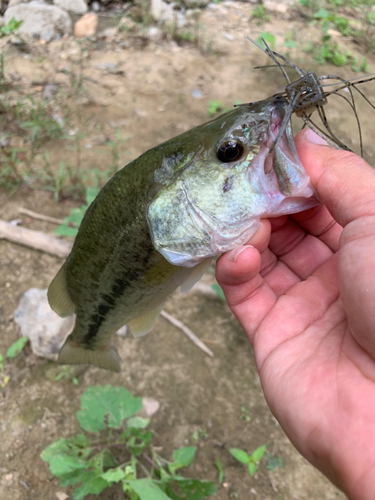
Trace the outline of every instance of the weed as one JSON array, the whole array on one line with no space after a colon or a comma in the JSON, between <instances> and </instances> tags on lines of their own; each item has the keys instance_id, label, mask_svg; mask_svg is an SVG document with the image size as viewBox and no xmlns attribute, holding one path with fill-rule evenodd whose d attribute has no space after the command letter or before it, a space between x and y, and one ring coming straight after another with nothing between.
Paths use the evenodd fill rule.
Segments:
<instances>
[{"instance_id":1,"label":"weed","mask_svg":"<svg viewBox=\"0 0 375 500\"><path fill-rule=\"evenodd\" d=\"M0 28L0 36L5 36L17 32L18 28L22 27L23 21L17 21L13 16L8 23Z\"/></svg>"},{"instance_id":2,"label":"weed","mask_svg":"<svg viewBox=\"0 0 375 500\"><path fill-rule=\"evenodd\" d=\"M59 374L55 377L55 381L65 380L67 382L71 382L75 385L79 385L79 380L75 375L75 368L76 367L63 365Z\"/></svg>"},{"instance_id":3,"label":"weed","mask_svg":"<svg viewBox=\"0 0 375 500\"><path fill-rule=\"evenodd\" d=\"M206 430L204 429L198 428L200 429L195 430L192 435L191 438L191 442L194 443L198 442L201 439L206 439L208 438L208 434Z\"/></svg>"},{"instance_id":4,"label":"weed","mask_svg":"<svg viewBox=\"0 0 375 500\"><path fill-rule=\"evenodd\" d=\"M245 407L241 407L241 414L240 418L246 422L248 422L247 423L251 421L250 413L249 412Z\"/></svg>"},{"instance_id":5,"label":"weed","mask_svg":"<svg viewBox=\"0 0 375 500\"><path fill-rule=\"evenodd\" d=\"M250 455L241 449L235 448L230 448L229 451L234 458L240 462L248 466L248 470L251 476L254 476L257 470L258 464L263 457L266 451L266 444L259 447Z\"/></svg>"},{"instance_id":6,"label":"weed","mask_svg":"<svg viewBox=\"0 0 375 500\"><path fill-rule=\"evenodd\" d=\"M224 473L222 465L219 459L217 457L215 462L218 470L218 480L220 484L222 484L224 479Z\"/></svg>"},{"instance_id":7,"label":"weed","mask_svg":"<svg viewBox=\"0 0 375 500\"><path fill-rule=\"evenodd\" d=\"M71 209L71 214L65 218L63 224L62 224L56 228L55 233L61 236L68 236L75 237L78 232L78 229L81 223L85 213L87 209L96 197L100 190L101 189L95 188L86 188L86 204L78 208Z\"/></svg>"},{"instance_id":8,"label":"weed","mask_svg":"<svg viewBox=\"0 0 375 500\"><path fill-rule=\"evenodd\" d=\"M7 385L10 379L10 376L5 374L4 366L7 361L13 359L19 355L22 351L28 342L29 338L25 336L20 338L10 346L7 350L5 356L0 355L0 387L3 388Z\"/></svg>"},{"instance_id":9,"label":"weed","mask_svg":"<svg viewBox=\"0 0 375 500\"><path fill-rule=\"evenodd\" d=\"M226 301L225 295L222 289L218 283L215 283L211 285L212 290L216 291L215 292L221 300Z\"/></svg>"},{"instance_id":10,"label":"weed","mask_svg":"<svg viewBox=\"0 0 375 500\"><path fill-rule=\"evenodd\" d=\"M220 101L210 100L208 104L207 111L208 116L211 117L212 117L223 110L223 103Z\"/></svg>"},{"instance_id":11,"label":"weed","mask_svg":"<svg viewBox=\"0 0 375 500\"><path fill-rule=\"evenodd\" d=\"M265 32L261 32L259 37L256 40L256 41L259 45L263 45L263 41L261 40L265 40L265 41L270 47L272 49L274 48L276 40L274 35L271 33Z\"/></svg>"},{"instance_id":12,"label":"weed","mask_svg":"<svg viewBox=\"0 0 375 500\"><path fill-rule=\"evenodd\" d=\"M266 22L270 21L271 17L267 14L267 11L265 7L261 4L260 3L253 11L250 17L250 21L251 19L255 19L257 20L257 24L260 26Z\"/></svg>"},{"instance_id":13,"label":"weed","mask_svg":"<svg viewBox=\"0 0 375 500\"><path fill-rule=\"evenodd\" d=\"M173 499L200 500L216 492L215 483L194 479L187 479L176 473L179 469L189 466L195 458L196 446L185 447L174 451L171 463L157 454L151 443L152 431L147 429L150 420L135 415L142 409L142 399L135 397L123 387L97 386L87 388L81 399L81 409L76 415L83 432L69 439L63 438L53 443L42 452L41 458L48 463L52 474L60 479L61 486L79 485L73 493L73 499L82 500L89 494L97 495L114 484L118 484L127 499L134 500L166 500ZM95 433L99 439L94 439L89 433Z\"/></svg>"},{"instance_id":14,"label":"weed","mask_svg":"<svg viewBox=\"0 0 375 500\"><path fill-rule=\"evenodd\" d=\"M282 459L280 457L276 456L271 453L267 452L266 457L267 457L266 462L266 466L267 470L273 471L277 467L281 468L283 465Z\"/></svg>"}]
</instances>

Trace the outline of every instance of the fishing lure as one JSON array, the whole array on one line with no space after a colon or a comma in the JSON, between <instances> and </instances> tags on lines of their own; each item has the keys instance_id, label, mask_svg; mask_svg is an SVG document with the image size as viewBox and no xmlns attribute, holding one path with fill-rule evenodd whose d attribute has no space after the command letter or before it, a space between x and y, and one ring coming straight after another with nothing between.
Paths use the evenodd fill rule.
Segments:
<instances>
[{"instance_id":1,"label":"fishing lure","mask_svg":"<svg viewBox=\"0 0 375 500\"><path fill-rule=\"evenodd\" d=\"M275 99L285 99L289 102L284 119L271 150L277 146L286 128L293 113L304 121L303 129L306 125L333 147L351 151L333 132L328 122L324 107L327 103L327 98L332 95L337 95L343 98L351 107L356 118L359 133L360 153L363 158L363 144L361 128L352 88L358 92L374 110L375 107L362 91L358 89L357 85L371 81L375 79L374 73L365 75L348 80L336 75L324 75L319 77L314 73L303 70L290 61L284 56L272 50L262 37L264 48L249 36L245 37L273 60L275 64L254 67L254 69L262 69L272 67L279 67L287 83L285 91L274 95ZM284 68L294 69L300 77L297 81L291 81ZM319 127L311 118L313 111L317 111L324 128ZM349 89L350 99L339 92L344 89ZM326 80L337 80L336 82L325 84L321 83ZM326 91L325 87L338 86L331 91Z\"/></svg>"}]
</instances>

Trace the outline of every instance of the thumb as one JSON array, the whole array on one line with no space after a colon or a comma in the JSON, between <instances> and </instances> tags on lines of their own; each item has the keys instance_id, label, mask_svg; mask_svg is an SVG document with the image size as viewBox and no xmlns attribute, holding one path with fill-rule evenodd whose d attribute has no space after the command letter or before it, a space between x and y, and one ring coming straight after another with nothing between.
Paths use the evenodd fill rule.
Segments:
<instances>
[{"instance_id":1,"label":"thumb","mask_svg":"<svg viewBox=\"0 0 375 500\"><path fill-rule=\"evenodd\" d=\"M345 226L350 222L361 217L375 214L375 171L361 158L353 153L328 146L325 141L309 129L297 133L295 142L302 163L322 201L327 207L335 219L340 225Z\"/></svg>"}]
</instances>

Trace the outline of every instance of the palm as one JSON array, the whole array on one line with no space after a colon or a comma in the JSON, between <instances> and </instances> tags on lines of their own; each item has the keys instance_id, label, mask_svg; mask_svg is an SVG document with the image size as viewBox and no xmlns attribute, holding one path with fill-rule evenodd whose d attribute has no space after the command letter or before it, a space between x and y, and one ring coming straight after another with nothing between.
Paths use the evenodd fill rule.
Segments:
<instances>
[{"instance_id":1,"label":"palm","mask_svg":"<svg viewBox=\"0 0 375 500\"><path fill-rule=\"evenodd\" d=\"M259 249L261 258L254 248L239 256L236 264L228 262L223 256L218 263L217 274L227 296L227 300L252 342L263 389L269 406L296 447L313 463L338 484L344 484L332 470L332 462L347 470L355 498L365 499L355 482L361 482L363 467L356 469L355 448L368 451L368 472L375 466L374 449L368 445L369 434L375 435L375 365L369 355L360 345L368 347L362 331L369 323L365 318L356 318L356 314L363 316L362 310L346 312L345 303L348 294L358 294L367 275L362 272L363 259L370 258L370 248L358 256L358 246L351 243L350 228L346 239L342 238L344 245L338 254L341 227L335 223L324 206L294 216L294 220L284 217L273 220L270 241L267 221L252 243ZM353 457L352 463L347 461L348 455ZM347 269L348 261L353 264Z\"/></svg>"}]
</instances>

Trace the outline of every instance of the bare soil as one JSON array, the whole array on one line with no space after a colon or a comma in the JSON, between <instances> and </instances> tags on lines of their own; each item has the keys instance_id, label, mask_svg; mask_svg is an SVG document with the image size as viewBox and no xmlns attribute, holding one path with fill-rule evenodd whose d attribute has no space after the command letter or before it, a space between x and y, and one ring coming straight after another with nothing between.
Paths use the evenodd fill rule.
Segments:
<instances>
[{"instance_id":1,"label":"bare soil","mask_svg":"<svg viewBox=\"0 0 375 500\"><path fill-rule=\"evenodd\" d=\"M191 328L214 352L214 358L207 357L185 338L182 333L161 317L152 333L143 338L115 338L122 360L122 372L117 374L91 367L84 374L79 385L53 380L60 369L53 363L32 355L29 347L13 362L5 366L11 381L0 394L1 451L0 456L0 500L54 500L62 489L40 457L41 450L60 437L70 436L78 430L75 416L82 394L87 387L94 384L122 385L137 396L152 397L161 402L161 408L151 421L157 444L162 447L162 454L169 458L173 450L191 441L193 432L201 429L206 437L199 438L197 458L188 471L189 475L216 481L218 476L214 459L219 458L225 470L225 481L213 498L223 500L228 498L274 500L341 500L345 497L302 458L289 442L264 401L250 346L241 328L225 303L217 297L194 290L183 296L175 295L167 303L166 310ZM310 70L313 64L303 57L301 49L308 39L314 39L316 32L300 20L275 17L261 28L248 21L252 7L247 3L225 2L203 12L200 22L203 27L199 46L179 46L174 42L149 42L142 47L135 41L121 46L110 40L103 41L87 53L83 69L86 100L78 109L82 123L94 123L90 133L83 141L82 166L105 170L111 158L100 153L100 136L114 138L115 129L119 127L121 139L128 139L122 147L122 164L126 163L146 150L175 135L207 120L208 100L219 100L228 108L236 101L246 102L264 99L282 89L284 84L277 73L253 71L253 65L266 63L265 57L245 40L246 33L256 38L262 30L274 33L280 48L286 33L296 30L299 47L289 55L296 63ZM12 317L23 293L31 287L46 288L62 263L61 259L0 240L0 353L4 352L21 334ZM56 81L68 85L67 77L62 71L64 64L77 54L77 46L72 39L45 45L36 44L31 53L26 55L13 49L7 55L6 72L16 71L26 80ZM19 206L56 217L64 217L75 203L70 200L57 203L50 192L23 187L14 193L0 192L0 219L19 219ZM283 466L272 471L267 470L263 461L255 478L250 478L245 467L235 461L228 452L228 447L239 447L251 452L265 442L272 453L282 458ZM328 108L333 126L342 140L352 147L358 148L358 136L353 115L345 102L338 98ZM375 152L372 136L373 111L358 99L367 158L373 161ZM67 149L66 141L57 140L47 145L52 163L57 169L61 159L70 160L75 153ZM51 233L53 225L22 216L22 226ZM348 68L312 67L321 74L338 74L348 78L355 76ZM94 67L104 63L116 63L123 73L112 74ZM100 499L117 500L120 491L115 488L101 494ZM250 421L242 419L241 407L248 409ZM206 284L215 282L212 273L203 277ZM195 89L200 90L202 97L196 100L191 93ZM370 96L375 93L372 82L366 88Z\"/></svg>"}]
</instances>

